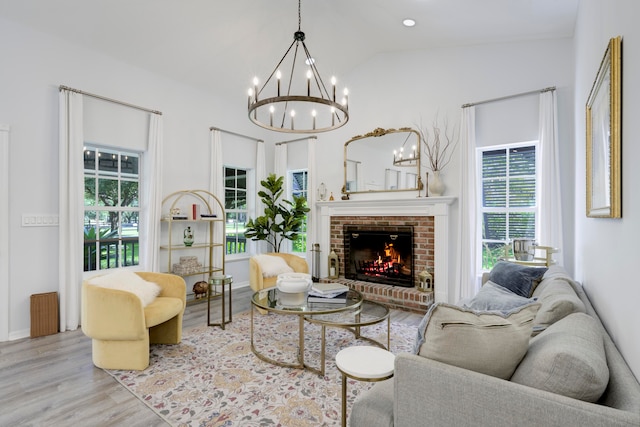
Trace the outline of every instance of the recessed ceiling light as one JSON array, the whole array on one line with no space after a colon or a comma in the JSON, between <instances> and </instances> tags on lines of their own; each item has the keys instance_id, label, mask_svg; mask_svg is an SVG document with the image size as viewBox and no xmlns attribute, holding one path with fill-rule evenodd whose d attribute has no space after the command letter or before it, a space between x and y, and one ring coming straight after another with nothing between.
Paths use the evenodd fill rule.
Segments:
<instances>
[{"instance_id":1,"label":"recessed ceiling light","mask_svg":"<svg viewBox=\"0 0 640 427\"><path fill-rule=\"evenodd\" d=\"M305 59L305 64L308 65L313 65L315 63L315 59L313 58L309 58Z\"/></svg>"},{"instance_id":2,"label":"recessed ceiling light","mask_svg":"<svg viewBox=\"0 0 640 427\"><path fill-rule=\"evenodd\" d=\"M415 20L407 18L402 21L403 25L407 27L411 27L415 26L416 22Z\"/></svg>"}]
</instances>

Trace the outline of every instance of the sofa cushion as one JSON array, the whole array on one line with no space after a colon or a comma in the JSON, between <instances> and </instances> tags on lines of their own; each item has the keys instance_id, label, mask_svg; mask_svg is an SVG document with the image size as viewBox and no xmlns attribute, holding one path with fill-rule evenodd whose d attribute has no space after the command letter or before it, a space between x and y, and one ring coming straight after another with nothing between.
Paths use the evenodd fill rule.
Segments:
<instances>
[{"instance_id":1,"label":"sofa cushion","mask_svg":"<svg viewBox=\"0 0 640 427\"><path fill-rule=\"evenodd\" d=\"M602 331L595 319L585 313L573 313L555 323L538 336L532 339L527 353L511 378L513 382L573 398L595 403L605 390L609 381L609 372L604 347Z\"/></svg>"},{"instance_id":2,"label":"sofa cushion","mask_svg":"<svg viewBox=\"0 0 640 427\"><path fill-rule=\"evenodd\" d=\"M120 270L114 272L92 278L88 282L89 284L106 288L125 291L135 294L141 301L143 308L152 302L160 294L161 287L155 283L146 281L133 271L127 270Z\"/></svg>"},{"instance_id":3,"label":"sofa cushion","mask_svg":"<svg viewBox=\"0 0 640 427\"><path fill-rule=\"evenodd\" d=\"M287 263L282 257L270 255L260 254L261 255L256 255L252 258L258 263L262 272L263 277L274 277L280 274L285 273L290 273L295 271Z\"/></svg>"},{"instance_id":4,"label":"sofa cushion","mask_svg":"<svg viewBox=\"0 0 640 427\"><path fill-rule=\"evenodd\" d=\"M505 379L510 378L526 352L532 330L533 320L539 307L538 302L521 306L507 313L495 311L476 311L461 307L444 303L437 303L432 305L420 324L414 350L418 355L452 365Z\"/></svg>"},{"instance_id":5,"label":"sofa cushion","mask_svg":"<svg viewBox=\"0 0 640 427\"><path fill-rule=\"evenodd\" d=\"M556 278L547 279L545 278L535 290L534 295L542 305L534 321L534 333L542 331L559 320L572 313L580 312L585 313L586 309L584 304L573 289L572 285L565 280Z\"/></svg>"},{"instance_id":6,"label":"sofa cushion","mask_svg":"<svg viewBox=\"0 0 640 427\"><path fill-rule=\"evenodd\" d=\"M462 306L473 310L490 311L495 311L508 312L523 305L535 302L535 298L527 298L520 296L501 286L491 281L487 281L477 294L470 300L462 303Z\"/></svg>"},{"instance_id":7,"label":"sofa cushion","mask_svg":"<svg viewBox=\"0 0 640 427\"><path fill-rule=\"evenodd\" d=\"M489 275L489 280L523 297L530 298L535 288L547 270L547 268L541 267L529 267L505 261L498 261L492 269Z\"/></svg>"}]
</instances>

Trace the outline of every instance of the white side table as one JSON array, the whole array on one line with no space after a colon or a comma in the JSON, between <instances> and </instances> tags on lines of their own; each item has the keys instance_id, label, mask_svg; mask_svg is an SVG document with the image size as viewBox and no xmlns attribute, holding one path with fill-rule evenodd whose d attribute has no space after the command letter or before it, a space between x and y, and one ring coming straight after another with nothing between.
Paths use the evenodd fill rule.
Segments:
<instances>
[{"instance_id":1,"label":"white side table","mask_svg":"<svg viewBox=\"0 0 640 427\"><path fill-rule=\"evenodd\" d=\"M335 359L338 370L342 373L342 426L346 427L347 422L346 409L346 395L347 377L360 381L375 382L385 380L392 377L394 373L394 365L395 355L388 351L377 347L367 346L352 346L344 349L338 352Z\"/></svg>"}]
</instances>

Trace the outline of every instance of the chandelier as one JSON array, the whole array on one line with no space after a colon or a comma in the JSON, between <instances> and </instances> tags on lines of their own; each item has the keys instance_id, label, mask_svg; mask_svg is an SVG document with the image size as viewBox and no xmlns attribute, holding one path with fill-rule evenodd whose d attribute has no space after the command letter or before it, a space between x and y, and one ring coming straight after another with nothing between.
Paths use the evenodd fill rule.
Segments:
<instances>
[{"instance_id":1,"label":"chandelier","mask_svg":"<svg viewBox=\"0 0 640 427\"><path fill-rule=\"evenodd\" d=\"M393 151L393 166L417 166L420 154L417 145L413 144L410 151L409 149L405 154L405 147L411 135L409 132L406 138L402 145L399 149Z\"/></svg>"},{"instance_id":2,"label":"chandelier","mask_svg":"<svg viewBox=\"0 0 640 427\"><path fill-rule=\"evenodd\" d=\"M316 64L305 43L305 34L301 30L301 4L298 0L298 30L294 34L294 40L262 86L259 87L260 80L254 76L253 87L248 90L248 116L254 124L273 131L293 133L318 133L336 129L344 125L349 120L348 105L348 90L344 89L342 100L336 101L336 79L332 76L330 91L319 74ZM283 81L283 73L281 69L285 67L288 69L288 81Z\"/></svg>"}]
</instances>

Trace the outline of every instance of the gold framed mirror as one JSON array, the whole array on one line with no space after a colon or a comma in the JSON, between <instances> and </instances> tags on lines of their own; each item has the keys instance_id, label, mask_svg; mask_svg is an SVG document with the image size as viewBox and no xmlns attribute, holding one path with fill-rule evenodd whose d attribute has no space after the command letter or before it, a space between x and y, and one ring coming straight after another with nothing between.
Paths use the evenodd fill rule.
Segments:
<instances>
[{"instance_id":1,"label":"gold framed mirror","mask_svg":"<svg viewBox=\"0 0 640 427\"><path fill-rule=\"evenodd\" d=\"M366 134L355 136L344 144L344 179L342 193L348 194L401 191L420 191L423 187L420 172L421 137L418 131L408 127L396 129L388 129L378 128Z\"/></svg>"},{"instance_id":2,"label":"gold framed mirror","mask_svg":"<svg viewBox=\"0 0 640 427\"><path fill-rule=\"evenodd\" d=\"M621 209L621 36L610 39L586 105L586 213L588 217L601 218L621 218L622 214Z\"/></svg>"}]
</instances>

